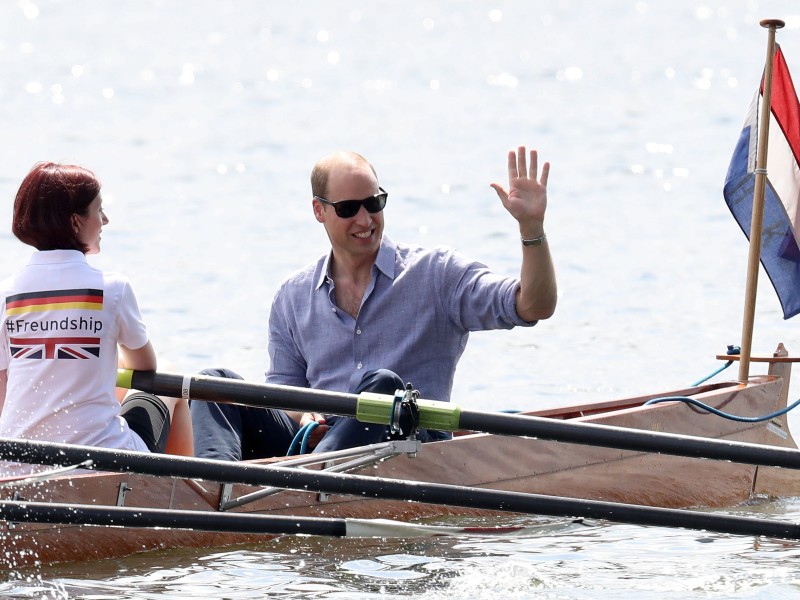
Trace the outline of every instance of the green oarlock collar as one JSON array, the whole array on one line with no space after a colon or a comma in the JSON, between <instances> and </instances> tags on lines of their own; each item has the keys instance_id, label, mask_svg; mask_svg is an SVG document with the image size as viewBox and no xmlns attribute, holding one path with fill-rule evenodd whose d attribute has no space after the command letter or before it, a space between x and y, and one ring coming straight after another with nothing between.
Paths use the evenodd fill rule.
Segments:
<instances>
[{"instance_id":1,"label":"green oarlock collar","mask_svg":"<svg viewBox=\"0 0 800 600\"><path fill-rule=\"evenodd\" d=\"M452 432L460 429L460 423L461 407L447 402L422 399L417 401L419 412L419 424L422 428ZM366 392L362 392L357 399L356 417L360 422L391 425L391 416L394 400L393 396L384 395Z\"/></svg>"},{"instance_id":2,"label":"green oarlock collar","mask_svg":"<svg viewBox=\"0 0 800 600\"><path fill-rule=\"evenodd\" d=\"M132 380L134 371L129 369L117 369L117 387L128 389L132 389Z\"/></svg>"}]
</instances>

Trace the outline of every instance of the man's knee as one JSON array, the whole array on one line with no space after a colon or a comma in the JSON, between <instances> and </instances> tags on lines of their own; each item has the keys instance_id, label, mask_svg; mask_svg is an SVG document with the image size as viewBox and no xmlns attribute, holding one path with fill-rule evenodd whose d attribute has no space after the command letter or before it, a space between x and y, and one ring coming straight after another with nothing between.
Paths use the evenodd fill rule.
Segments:
<instances>
[{"instance_id":1,"label":"man's knee","mask_svg":"<svg viewBox=\"0 0 800 600\"><path fill-rule=\"evenodd\" d=\"M198 374L213 377L243 380L241 376L232 370L225 368L207 368L200 371ZM202 402L198 403L193 403L191 397L188 401L188 403L194 419L194 408L195 404L206 404Z\"/></svg>"},{"instance_id":2,"label":"man's knee","mask_svg":"<svg viewBox=\"0 0 800 600\"><path fill-rule=\"evenodd\" d=\"M355 393L366 391L382 394L393 395L399 389L404 389L405 385L402 379L394 372L388 369L377 369L366 372L355 391Z\"/></svg>"},{"instance_id":3,"label":"man's knee","mask_svg":"<svg viewBox=\"0 0 800 600\"><path fill-rule=\"evenodd\" d=\"M225 368L208 368L200 371L200 374L209 376L242 380L243 378L235 372L229 369Z\"/></svg>"}]
</instances>

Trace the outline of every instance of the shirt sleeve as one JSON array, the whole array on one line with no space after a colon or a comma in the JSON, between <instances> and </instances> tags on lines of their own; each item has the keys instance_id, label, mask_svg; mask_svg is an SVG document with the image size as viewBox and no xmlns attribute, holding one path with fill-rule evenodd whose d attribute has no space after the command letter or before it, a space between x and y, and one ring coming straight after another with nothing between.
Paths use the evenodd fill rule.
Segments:
<instances>
[{"instance_id":1,"label":"shirt sleeve","mask_svg":"<svg viewBox=\"0 0 800 600\"><path fill-rule=\"evenodd\" d=\"M292 321L289 308L282 288L275 296L270 312L268 339L268 351L270 363L266 375L266 382L270 384L288 385L299 387L310 387L306 374L307 370L306 362L293 337L290 325Z\"/></svg>"},{"instance_id":2,"label":"shirt sleeve","mask_svg":"<svg viewBox=\"0 0 800 600\"><path fill-rule=\"evenodd\" d=\"M538 321L527 322L520 318L516 310L516 294L520 284L517 278L502 276L492 272L486 265L476 261L472 261L455 251L450 251L442 255L443 265L442 299L446 304L445 309L456 325L467 331L476 331L498 329L508 329L518 326L534 326Z\"/></svg>"},{"instance_id":3,"label":"shirt sleeve","mask_svg":"<svg viewBox=\"0 0 800 600\"><path fill-rule=\"evenodd\" d=\"M120 299L118 316L119 320L119 330L118 343L133 350L143 347L148 342L148 333L139 308L138 303L132 288L128 281L123 281Z\"/></svg>"}]
</instances>

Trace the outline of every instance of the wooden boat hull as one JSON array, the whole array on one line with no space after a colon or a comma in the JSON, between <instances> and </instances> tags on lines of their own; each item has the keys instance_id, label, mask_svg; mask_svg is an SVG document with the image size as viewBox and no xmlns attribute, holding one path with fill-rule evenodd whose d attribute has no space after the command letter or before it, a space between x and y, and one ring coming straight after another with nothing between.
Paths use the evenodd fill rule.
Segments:
<instances>
[{"instance_id":1,"label":"wooden boat hull","mask_svg":"<svg viewBox=\"0 0 800 600\"><path fill-rule=\"evenodd\" d=\"M363 475L673 508L730 506L760 495L781 497L800 495L799 478L794 470L668 455L628 451L536 439L468 433L448 441L425 444L416 456L400 455L358 472ZM733 383L701 387L638 398L526 413L558 419L795 448L785 415L765 422L742 422L727 420L679 402L642 406L652 397L687 395L732 414L750 417L771 414L786 406L790 365L773 363L768 375L753 377L746 386ZM264 540L264 535L120 527L32 524L0 522L0 533L5 551L0 558L0 568L18 568L35 564L116 557L146 550L182 547L211 547ZM223 498L237 498L259 490L249 486L131 474L89 473L0 489L0 498L48 502L205 511L218 511ZM486 515L488 511L355 496L327 496L309 492L282 491L233 508L235 512L356 518L387 518L405 520L446 515ZM281 462L288 459L269 459L262 463Z\"/></svg>"}]
</instances>

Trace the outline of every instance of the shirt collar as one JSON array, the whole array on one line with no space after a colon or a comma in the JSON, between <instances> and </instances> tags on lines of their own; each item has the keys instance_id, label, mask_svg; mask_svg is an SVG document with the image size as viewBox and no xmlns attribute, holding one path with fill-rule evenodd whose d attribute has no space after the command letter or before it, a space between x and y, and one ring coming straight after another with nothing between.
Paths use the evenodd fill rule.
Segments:
<instances>
[{"instance_id":1,"label":"shirt collar","mask_svg":"<svg viewBox=\"0 0 800 600\"><path fill-rule=\"evenodd\" d=\"M394 279L395 270L396 245L385 233L382 238L380 249L375 264L382 273L391 279Z\"/></svg>"},{"instance_id":2,"label":"shirt collar","mask_svg":"<svg viewBox=\"0 0 800 600\"><path fill-rule=\"evenodd\" d=\"M396 244L385 234L383 234L378 254L376 258L375 265L382 273L391 279L394 279L395 273L395 266ZM315 289L319 289L330 277L330 267L332 256L332 249L323 259L316 284Z\"/></svg>"},{"instance_id":3,"label":"shirt collar","mask_svg":"<svg viewBox=\"0 0 800 600\"><path fill-rule=\"evenodd\" d=\"M30 259L28 264L35 265L42 265L66 262L87 262L85 254L77 250L49 250L47 251L38 251L34 252Z\"/></svg>"}]
</instances>

